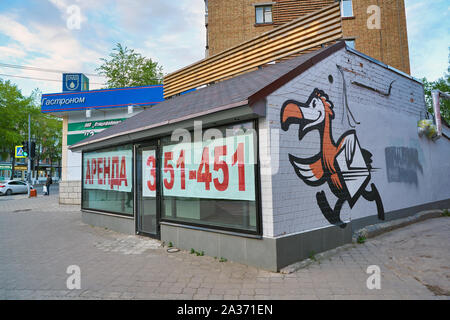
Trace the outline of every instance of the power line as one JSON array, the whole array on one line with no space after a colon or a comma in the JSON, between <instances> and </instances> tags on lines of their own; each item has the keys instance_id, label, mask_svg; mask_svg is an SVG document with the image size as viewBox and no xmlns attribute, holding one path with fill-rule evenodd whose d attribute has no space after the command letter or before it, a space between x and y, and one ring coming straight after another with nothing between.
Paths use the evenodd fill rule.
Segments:
<instances>
[{"instance_id":1,"label":"power line","mask_svg":"<svg viewBox=\"0 0 450 320\"><path fill-rule=\"evenodd\" d=\"M12 68L19 69L29 70L45 72L60 73L72 73L70 72L61 70L51 69L39 68L41 67L26 66L10 64L2 63L0 61L0 67ZM104 76L99 74L87 73L82 73L88 76L101 77L106 77Z\"/></svg>"},{"instance_id":2,"label":"power line","mask_svg":"<svg viewBox=\"0 0 450 320\"><path fill-rule=\"evenodd\" d=\"M31 77L15 75L5 74L0 73L0 76L11 77L21 78L26 79L36 80L43 81L47 81L62 82L62 80L50 79L41 78ZM102 83L88 82L91 84L104 85L106 84Z\"/></svg>"},{"instance_id":3,"label":"power line","mask_svg":"<svg viewBox=\"0 0 450 320\"><path fill-rule=\"evenodd\" d=\"M18 65L3 63L0 62L0 67L12 68L19 69L37 71L45 72L58 73L70 73L72 72L61 70L53 69L39 68L41 67L26 66ZM106 76L100 74L86 73L80 72L87 76L99 77L103 77L105 78ZM164 79L162 78L153 78L147 80L155 80L159 81Z\"/></svg>"}]
</instances>

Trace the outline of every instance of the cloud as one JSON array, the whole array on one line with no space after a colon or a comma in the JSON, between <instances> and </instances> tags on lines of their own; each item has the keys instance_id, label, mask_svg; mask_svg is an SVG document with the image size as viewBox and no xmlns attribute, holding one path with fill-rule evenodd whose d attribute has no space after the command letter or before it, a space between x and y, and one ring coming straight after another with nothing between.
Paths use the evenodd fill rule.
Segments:
<instances>
[{"instance_id":1,"label":"cloud","mask_svg":"<svg viewBox=\"0 0 450 320\"><path fill-rule=\"evenodd\" d=\"M165 73L170 73L204 58L206 39L206 32L204 24L204 0L198 0L134 0L122 1L100 0L25 0L18 2L10 2L0 1L0 62L13 64L30 65L44 68L93 73L100 64L100 58L108 55L118 42L156 61L163 66ZM407 11L409 45L412 75L420 78L424 76L432 80L442 76L447 67L450 41L448 32L449 8L447 0L424 1L420 0L405 0ZM28 92L38 85L44 92L60 91L61 84L57 82L47 82L13 79ZM71 30L67 29L68 7L74 4L80 8L81 30ZM15 70L0 68L0 72L60 80L61 76L57 74ZM91 88L99 88L93 83L102 82L102 78L90 77Z\"/></svg>"},{"instance_id":2,"label":"cloud","mask_svg":"<svg viewBox=\"0 0 450 320\"><path fill-rule=\"evenodd\" d=\"M420 78L426 77L431 81L443 76L448 66L448 60L450 41L450 37L449 32L450 26L448 21L450 21L448 1L444 0L427 1L409 0L405 0L406 10L411 68L411 72L413 76Z\"/></svg>"},{"instance_id":3,"label":"cloud","mask_svg":"<svg viewBox=\"0 0 450 320\"><path fill-rule=\"evenodd\" d=\"M0 46L0 60L3 61L9 61L12 59L22 58L26 56L26 52L25 52L15 45L11 45L13 46Z\"/></svg>"},{"instance_id":4,"label":"cloud","mask_svg":"<svg viewBox=\"0 0 450 320\"><path fill-rule=\"evenodd\" d=\"M0 14L0 33L8 37L10 41L6 47L0 47L0 57L2 57L2 62L13 63L30 66L35 66L48 69L54 69L66 71L76 72L85 68L85 64L89 64L93 61L98 60L102 53L83 47L79 41L74 37L71 31L66 28L57 28L35 21L29 21L29 25L26 26L20 22L20 18L8 15ZM15 80L21 78L15 78L14 82L26 83L26 94L29 94L33 88L40 87L44 91L51 90L56 92L61 90L61 84L53 81L47 81ZM14 71L3 68L1 73L10 74L14 74L20 76L47 79L61 80L61 75L46 72L14 69Z\"/></svg>"},{"instance_id":5,"label":"cloud","mask_svg":"<svg viewBox=\"0 0 450 320\"><path fill-rule=\"evenodd\" d=\"M204 22L204 0L158 1L138 0L121 1L95 0L28 0L22 3L15 4L6 10L0 10L0 62L28 65L50 69L58 69L77 72L95 73L95 68L100 65L100 58L108 55L115 44L119 42L156 61L163 66L165 73L172 72L184 66L204 58L206 38ZM61 83L13 79L22 87L28 92L38 85L45 92L60 91ZM81 30L71 30L67 29L68 9L72 4L80 7L81 19ZM59 80L61 76L53 73L19 70L7 70L0 68L0 73L13 73L18 75ZM100 87L94 83L103 82L104 78L97 78L90 76L91 89Z\"/></svg>"}]
</instances>

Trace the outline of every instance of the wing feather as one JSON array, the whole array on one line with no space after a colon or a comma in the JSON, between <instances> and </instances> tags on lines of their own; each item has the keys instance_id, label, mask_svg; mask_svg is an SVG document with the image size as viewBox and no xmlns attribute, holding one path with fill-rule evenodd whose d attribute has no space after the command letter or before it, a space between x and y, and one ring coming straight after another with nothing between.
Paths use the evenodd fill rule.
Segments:
<instances>
[{"instance_id":1,"label":"wing feather","mask_svg":"<svg viewBox=\"0 0 450 320\"><path fill-rule=\"evenodd\" d=\"M344 149L346 161L348 166L352 163L356 146L356 135L354 131L352 129L352 131L343 137L339 146L339 150Z\"/></svg>"},{"instance_id":2,"label":"wing feather","mask_svg":"<svg viewBox=\"0 0 450 320\"><path fill-rule=\"evenodd\" d=\"M307 159L297 158L291 155L290 158L291 163L295 170L297 174L305 183L317 185L323 183L322 179L324 175L323 167L321 158Z\"/></svg>"}]
</instances>

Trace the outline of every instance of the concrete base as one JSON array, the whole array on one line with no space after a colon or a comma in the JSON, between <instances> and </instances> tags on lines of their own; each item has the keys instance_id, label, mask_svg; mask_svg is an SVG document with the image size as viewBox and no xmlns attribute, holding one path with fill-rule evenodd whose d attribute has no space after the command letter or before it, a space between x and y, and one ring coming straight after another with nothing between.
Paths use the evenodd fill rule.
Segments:
<instances>
[{"instance_id":1,"label":"concrete base","mask_svg":"<svg viewBox=\"0 0 450 320\"><path fill-rule=\"evenodd\" d=\"M185 250L193 249L199 252L203 251L206 255L219 258L223 257L229 260L276 272L287 266L315 255L352 242L352 236L355 231L367 226L382 222L375 216L351 221L345 228L334 226L278 238L256 238L199 229L186 226L161 223L161 240L167 243L172 242L175 247ZM134 218L93 212L84 210L82 214L82 222L92 225L106 228L126 234L136 234ZM386 221L390 221L411 216L421 211L439 208L450 208L450 199L385 213Z\"/></svg>"},{"instance_id":2,"label":"concrete base","mask_svg":"<svg viewBox=\"0 0 450 320\"><path fill-rule=\"evenodd\" d=\"M183 226L177 226L165 224L161 224L161 240L167 243L171 242L180 249L202 251L207 255L245 264L276 272L287 266L315 255L352 242L352 236L355 231L365 226L380 222L376 216L351 221L345 228L334 226L279 238L268 238L256 239L195 229ZM413 215L420 211L433 209L450 207L450 199L440 201L386 213L386 221L391 221Z\"/></svg>"},{"instance_id":3,"label":"concrete base","mask_svg":"<svg viewBox=\"0 0 450 320\"><path fill-rule=\"evenodd\" d=\"M136 234L135 229L135 222L133 217L121 217L121 216L97 213L90 211L86 211L82 210L82 221L87 224L98 227L107 228L121 233L133 235Z\"/></svg>"},{"instance_id":4,"label":"concrete base","mask_svg":"<svg viewBox=\"0 0 450 320\"><path fill-rule=\"evenodd\" d=\"M60 181L59 186L59 203L62 204L69 204L73 205L76 204L81 205L81 181Z\"/></svg>"},{"instance_id":5,"label":"concrete base","mask_svg":"<svg viewBox=\"0 0 450 320\"><path fill-rule=\"evenodd\" d=\"M265 238L257 239L214 232L193 229L186 227L169 225L161 223L161 240L167 243L172 242L175 247L185 250L193 249L199 252L204 251L205 255L220 258L222 257L228 260L245 264L273 271L277 271L276 251L276 243L275 239Z\"/></svg>"},{"instance_id":6,"label":"concrete base","mask_svg":"<svg viewBox=\"0 0 450 320\"><path fill-rule=\"evenodd\" d=\"M351 242L352 233L350 228L342 229L338 227L331 227L276 239L272 238L267 238L257 239L194 229L187 227L161 224L161 240L167 243L172 242L175 247L185 250L193 249L199 252L204 251L205 255L221 258L222 257L228 260L241 263L276 272L285 266L298 261L308 258L311 254L315 254Z\"/></svg>"},{"instance_id":7,"label":"concrete base","mask_svg":"<svg viewBox=\"0 0 450 320\"><path fill-rule=\"evenodd\" d=\"M394 220L408 217L422 211L441 209L450 208L450 198L445 200L437 201L402 209L389 212L385 214L385 221L378 220L377 216L371 216L359 219L352 221L352 228L353 232L365 227L365 226L377 224L382 222L386 222Z\"/></svg>"}]
</instances>

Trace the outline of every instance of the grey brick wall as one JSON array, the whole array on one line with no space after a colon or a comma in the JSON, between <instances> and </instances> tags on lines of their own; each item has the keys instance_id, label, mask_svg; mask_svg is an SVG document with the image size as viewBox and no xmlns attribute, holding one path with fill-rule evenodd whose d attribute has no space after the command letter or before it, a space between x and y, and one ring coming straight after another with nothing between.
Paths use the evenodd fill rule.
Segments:
<instances>
[{"instance_id":1,"label":"grey brick wall","mask_svg":"<svg viewBox=\"0 0 450 320\"><path fill-rule=\"evenodd\" d=\"M448 158L450 154L450 144L446 138L433 142L424 137L419 138L417 132L417 121L424 117L425 106L422 85L417 82L343 49L314 66L267 97L267 117L263 122L271 128L271 133L279 131L279 144L271 142L271 159L279 158L279 170L269 178L263 178L263 220L273 219L273 228L269 235L276 237L309 231L330 226L317 205L316 193L323 190L332 208L337 199L331 192L327 183L317 187L307 186L296 174L288 158L289 153L304 159L320 153L320 138L317 130L310 131L300 142L298 136L298 125L291 125L287 132L280 130L280 112L283 103L290 98L305 103L315 87L326 92L334 105L335 118L332 122L332 135L335 143L344 132L351 128L344 113L343 79L336 65L340 65L345 68L344 74L346 83L349 106L359 124L355 128L361 147L372 153L372 166L380 169L372 173L371 182L377 186L386 212L392 211L450 198L450 185L449 181L450 165ZM386 150L390 147L402 147L417 150L418 160L423 170L416 170L417 183L393 182L388 180ZM341 220L348 221L378 214L375 202L370 202L361 197L352 209L345 203L341 212ZM374 91L363 88L351 83L356 81L384 92L388 92L389 84L394 80L391 95L387 97ZM270 185L272 189L272 196L268 196ZM329 82L329 75L333 76L333 83ZM270 197L273 201L270 206L267 202Z\"/></svg>"}]
</instances>

